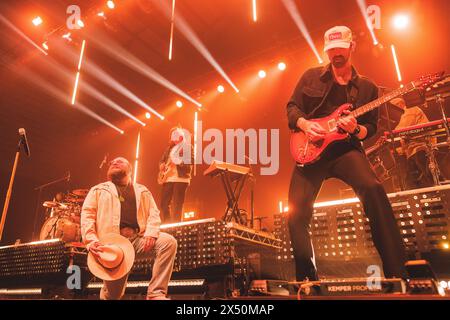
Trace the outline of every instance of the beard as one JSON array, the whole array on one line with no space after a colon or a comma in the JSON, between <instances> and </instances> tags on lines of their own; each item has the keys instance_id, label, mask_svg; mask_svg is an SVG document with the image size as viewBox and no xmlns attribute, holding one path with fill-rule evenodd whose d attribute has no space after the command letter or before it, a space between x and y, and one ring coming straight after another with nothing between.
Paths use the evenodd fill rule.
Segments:
<instances>
[{"instance_id":1,"label":"beard","mask_svg":"<svg viewBox=\"0 0 450 320\"><path fill-rule=\"evenodd\" d=\"M112 170L108 170L107 177L107 178L113 182L118 183L119 183L127 176L127 172L125 170L115 169L110 169Z\"/></svg>"},{"instance_id":2,"label":"beard","mask_svg":"<svg viewBox=\"0 0 450 320\"><path fill-rule=\"evenodd\" d=\"M348 56L347 58L342 55L338 55L333 57L331 62L334 67L337 68L341 68L345 66L348 60Z\"/></svg>"}]
</instances>

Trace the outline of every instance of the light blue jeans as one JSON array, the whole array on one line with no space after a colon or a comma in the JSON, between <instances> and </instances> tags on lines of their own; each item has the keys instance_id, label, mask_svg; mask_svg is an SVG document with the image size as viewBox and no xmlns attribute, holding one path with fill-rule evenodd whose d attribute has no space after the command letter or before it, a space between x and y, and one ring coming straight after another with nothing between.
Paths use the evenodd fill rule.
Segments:
<instances>
[{"instance_id":1,"label":"light blue jeans","mask_svg":"<svg viewBox=\"0 0 450 320\"><path fill-rule=\"evenodd\" d=\"M130 239L134 247L136 254L136 259L141 259L155 257L155 258L152 270L152 277L149 283L147 294L147 298L152 298L160 296L166 296L168 287L172 272L177 248L177 243L174 237L161 231L155 243L154 249L144 253L143 249L145 241L143 237L139 236ZM110 300L121 299L125 292L128 274L120 279L112 281L104 281L103 286L100 292L100 299L105 300Z\"/></svg>"}]
</instances>

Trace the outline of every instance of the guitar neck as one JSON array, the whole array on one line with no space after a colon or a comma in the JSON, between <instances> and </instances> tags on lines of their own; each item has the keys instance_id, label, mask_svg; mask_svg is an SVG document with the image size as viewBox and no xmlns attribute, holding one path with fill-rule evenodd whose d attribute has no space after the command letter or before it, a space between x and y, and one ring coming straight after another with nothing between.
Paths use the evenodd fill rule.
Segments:
<instances>
[{"instance_id":1,"label":"guitar neck","mask_svg":"<svg viewBox=\"0 0 450 320\"><path fill-rule=\"evenodd\" d=\"M371 111L377 108L383 104L409 91L415 87L413 82L411 82L406 85L397 89L374 100L352 111L351 114L352 115L356 118L361 116L366 113Z\"/></svg>"}]
</instances>

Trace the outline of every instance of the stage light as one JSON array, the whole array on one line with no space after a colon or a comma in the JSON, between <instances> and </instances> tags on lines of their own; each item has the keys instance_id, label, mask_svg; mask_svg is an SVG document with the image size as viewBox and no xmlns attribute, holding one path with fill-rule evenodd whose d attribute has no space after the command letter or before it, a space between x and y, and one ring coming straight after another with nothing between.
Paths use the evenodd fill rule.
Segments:
<instances>
[{"instance_id":1,"label":"stage light","mask_svg":"<svg viewBox=\"0 0 450 320\"><path fill-rule=\"evenodd\" d=\"M146 118L149 119L151 118L151 115L148 111L145 115Z\"/></svg>"},{"instance_id":2,"label":"stage light","mask_svg":"<svg viewBox=\"0 0 450 320\"><path fill-rule=\"evenodd\" d=\"M113 1L109 0L108 2L107 0L107 7L112 10L113 9L115 8L115 3Z\"/></svg>"},{"instance_id":3,"label":"stage light","mask_svg":"<svg viewBox=\"0 0 450 320\"><path fill-rule=\"evenodd\" d=\"M43 48L48 51L49 49L47 42L46 40L42 45Z\"/></svg>"},{"instance_id":4,"label":"stage light","mask_svg":"<svg viewBox=\"0 0 450 320\"><path fill-rule=\"evenodd\" d=\"M70 32L67 33L62 35L62 38L65 39L70 42L72 41L71 34Z\"/></svg>"},{"instance_id":5,"label":"stage light","mask_svg":"<svg viewBox=\"0 0 450 320\"><path fill-rule=\"evenodd\" d=\"M266 77L266 72L264 70L260 70L258 73L258 75L261 79Z\"/></svg>"},{"instance_id":6,"label":"stage light","mask_svg":"<svg viewBox=\"0 0 450 320\"><path fill-rule=\"evenodd\" d=\"M182 101L178 100L177 102L176 100L176 106L179 108L183 107L183 105Z\"/></svg>"},{"instance_id":7,"label":"stage light","mask_svg":"<svg viewBox=\"0 0 450 320\"><path fill-rule=\"evenodd\" d=\"M257 22L257 7L256 0L252 0L252 9L253 21L256 22Z\"/></svg>"},{"instance_id":8,"label":"stage light","mask_svg":"<svg viewBox=\"0 0 450 320\"><path fill-rule=\"evenodd\" d=\"M239 90L216 60L212 55L205 45L184 18L179 14L178 14L175 22L175 26L197 50L214 68L230 85L235 91L235 92L239 93ZM154 1L153 3L159 6L159 8L163 11L167 18L171 18L171 9L168 3L164 1Z\"/></svg>"},{"instance_id":9,"label":"stage light","mask_svg":"<svg viewBox=\"0 0 450 320\"><path fill-rule=\"evenodd\" d=\"M105 17L105 13L102 11L100 11L97 15L97 16L105 18L103 17Z\"/></svg>"},{"instance_id":10,"label":"stage light","mask_svg":"<svg viewBox=\"0 0 450 320\"><path fill-rule=\"evenodd\" d=\"M444 249L448 250L449 248L450 247L448 242L444 242L442 245Z\"/></svg>"},{"instance_id":11,"label":"stage light","mask_svg":"<svg viewBox=\"0 0 450 320\"><path fill-rule=\"evenodd\" d=\"M284 62L280 62L279 64L278 62L278 68L279 70L284 71L286 68L286 64Z\"/></svg>"},{"instance_id":12,"label":"stage light","mask_svg":"<svg viewBox=\"0 0 450 320\"><path fill-rule=\"evenodd\" d=\"M393 24L396 29L405 29L409 24L409 16L408 16L404 14L399 14L393 17Z\"/></svg>"},{"instance_id":13,"label":"stage light","mask_svg":"<svg viewBox=\"0 0 450 320\"><path fill-rule=\"evenodd\" d=\"M77 25L81 28L83 28L85 26L84 22L80 19L77 21Z\"/></svg>"},{"instance_id":14,"label":"stage light","mask_svg":"<svg viewBox=\"0 0 450 320\"><path fill-rule=\"evenodd\" d=\"M135 185L137 181L138 169L139 153L140 147L140 130L137 137L136 149L136 153L135 162L134 170L133 181Z\"/></svg>"},{"instance_id":15,"label":"stage light","mask_svg":"<svg viewBox=\"0 0 450 320\"><path fill-rule=\"evenodd\" d=\"M372 42L374 46L377 46L379 43L376 37L373 24L370 19L367 12L367 8L368 8L365 0L357 0L357 3L359 7L367 27L372 38Z\"/></svg>"},{"instance_id":16,"label":"stage light","mask_svg":"<svg viewBox=\"0 0 450 320\"><path fill-rule=\"evenodd\" d=\"M48 55L48 54L44 49L43 51L42 47L32 40L25 34L19 29L9 20L0 13L0 22L2 22L8 26L11 29L18 34L26 41L37 49L42 53L46 55Z\"/></svg>"},{"instance_id":17,"label":"stage light","mask_svg":"<svg viewBox=\"0 0 450 320\"><path fill-rule=\"evenodd\" d=\"M295 23L297 27L307 42L317 59L320 64L322 64L323 60L320 56L315 46L311 36L300 14L299 10L296 5L294 0L282 0L283 4L288 12Z\"/></svg>"},{"instance_id":18,"label":"stage light","mask_svg":"<svg viewBox=\"0 0 450 320\"><path fill-rule=\"evenodd\" d=\"M32 21L32 23L36 26L38 26L42 24L43 22L42 18L40 16L36 16Z\"/></svg>"},{"instance_id":19,"label":"stage light","mask_svg":"<svg viewBox=\"0 0 450 320\"><path fill-rule=\"evenodd\" d=\"M217 91L220 93L223 93L225 90L224 86L220 85L217 87Z\"/></svg>"},{"instance_id":20,"label":"stage light","mask_svg":"<svg viewBox=\"0 0 450 320\"><path fill-rule=\"evenodd\" d=\"M399 65L398 60L396 53L396 51L394 45L391 45L391 49L394 62L396 70L397 76L399 82L402 82L402 78ZM403 85L400 86L403 87Z\"/></svg>"},{"instance_id":21,"label":"stage light","mask_svg":"<svg viewBox=\"0 0 450 320\"><path fill-rule=\"evenodd\" d=\"M176 1L174 0L172 0L172 4L171 23L170 33L169 46L169 57L168 57L170 61L172 60L173 42L174 27L175 9L175 5Z\"/></svg>"}]
</instances>

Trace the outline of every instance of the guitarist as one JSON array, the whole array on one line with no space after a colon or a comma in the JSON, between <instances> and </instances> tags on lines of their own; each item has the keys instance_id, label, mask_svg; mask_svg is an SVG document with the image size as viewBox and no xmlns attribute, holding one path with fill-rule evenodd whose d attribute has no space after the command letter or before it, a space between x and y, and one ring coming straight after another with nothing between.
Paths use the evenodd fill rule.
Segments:
<instances>
[{"instance_id":1,"label":"guitarist","mask_svg":"<svg viewBox=\"0 0 450 320\"><path fill-rule=\"evenodd\" d=\"M384 189L377 179L362 149L361 141L374 135L377 129L378 113L375 109L357 119L351 115L340 118L338 127L351 135L349 139L336 142L329 147L318 161L303 167L297 165L294 169L289 187L289 227L296 265L296 276L298 281L308 280L313 281L318 280L313 250L309 232L309 226L313 211L313 205L324 180L333 177L340 179L352 187L362 202L371 227L373 240L382 260L385 278L406 277L404 266L406 260L405 249L394 216L392 209ZM371 80L358 74L352 65L351 58L355 48L350 29L344 26L337 26L327 30L324 36L325 44L324 49L331 63L324 67L311 68L303 74L287 106L288 123L291 130L301 130L309 137L310 141L318 141L324 136L325 130L317 123L307 120L328 116L341 105L348 102L356 106L364 105L378 97L378 88Z\"/></svg>"},{"instance_id":2,"label":"guitarist","mask_svg":"<svg viewBox=\"0 0 450 320\"><path fill-rule=\"evenodd\" d=\"M178 149L181 145L183 143L190 141L186 136L190 132L180 127L175 127L170 130L169 143L160 161L160 172L158 181L162 186L162 194L160 207L162 214L162 219L163 223L167 223L180 222L187 188L190 184L193 165L193 153L191 148L191 163L181 163L177 165L173 162L174 156L178 155Z\"/></svg>"}]
</instances>

